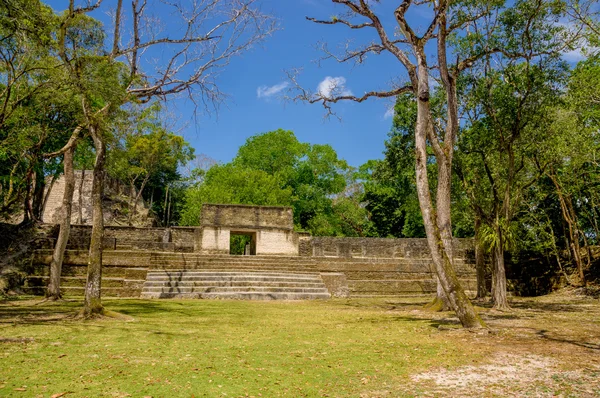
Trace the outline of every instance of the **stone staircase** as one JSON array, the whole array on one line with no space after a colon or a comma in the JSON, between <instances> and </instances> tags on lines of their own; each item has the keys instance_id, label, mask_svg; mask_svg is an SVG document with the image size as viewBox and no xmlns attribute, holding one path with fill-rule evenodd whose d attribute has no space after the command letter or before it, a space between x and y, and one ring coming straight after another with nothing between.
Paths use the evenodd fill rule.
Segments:
<instances>
[{"instance_id":1,"label":"stone staircase","mask_svg":"<svg viewBox=\"0 0 600 398\"><path fill-rule=\"evenodd\" d=\"M141 298L191 298L216 299L285 300L328 299L330 295L319 274L306 273L251 271L205 271L183 270L163 270L159 271L149 271L141 293Z\"/></svg>"}]
</instances>

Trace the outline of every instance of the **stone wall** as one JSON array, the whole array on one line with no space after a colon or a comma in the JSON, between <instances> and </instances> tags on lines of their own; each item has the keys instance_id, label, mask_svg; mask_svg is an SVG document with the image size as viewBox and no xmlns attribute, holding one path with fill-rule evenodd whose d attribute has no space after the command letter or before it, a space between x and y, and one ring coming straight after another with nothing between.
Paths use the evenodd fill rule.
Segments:
<instances>
[{"instance_id":1,"label":"stone wall","mask_svg":"<svg viewBox=\"0 0 600 398\"><path fill-rule=\"evenodd\" d=\"M262 230L257 232L256 247L256 255L277 255L298 256L298 235L292 231L286 230Z\"/></svg>"},{"instance_id":2,"label":"stone wall","mask_svg":"<svg viewBox=\"0 0 600 398\"><path fill-rule=\"evenodd\" d=\"M199 229L192 227L150 228L145 228L125 226L105 226L104 239L105 243L103 245L105 249L128 250L183 251L190 252L197 251L199 244ZM73 225L71 231L68 248L73 249L84 249L89 247L92 226L86 225Z\"/></svg>"},{"instance_id":3,"label":"stone wall","mask_svg":"<svg viewBox=\"0 0 600 398\"><path fill-rule=\"evenodd\" d=\"M103 204L104 225L120 225L128 222L128 215L130 204L130 187L111 177L105 175L105 188ZM78 225L81 198L81 225L91 225L93 212L91 195L93 180L93 170L74 170L75 186L73 198L71 222ZM57 223L63 198L65 186L64 175L61 175L53 184L48 178L45 194L47 198L42 213L42 220L47 223ZM131 220L134 226L145 227L155 225L149 211L141 197L137 207L137 212Z\"/></svg>"},{"instance_id":4,"label":"stone wall","mask_svg":"<svg viewBox=\"0 0 600 398\"><path fill-rule=\"evenodd\" d=\"M93 170L77 170L74 172L75 178L75 190L73 196L73 201L71 222L75 224L78 220L80 195L82 197L82 220L83 224L90 224L92 219L91 193L93 177ZM62 204L65 186L65 182L64 175L61 175L51 186L49 180L46 190L47 199L42 214L42 220L47 223L57 223Z\"/></svg>"},{"instance_id":5,"label":"stone wall","mask_svg":"<svg viewBox=\"0 0 600 398\"><path fill-rule=\"evenodd\" d=\"M225 228L211 227L205 227L202 229L201 252L204 254L229 254L230 250L230 230Z\"/></svg>"},{"instance_id":6,"label":"stone wall","mask_svg":"<svg viewBox=\"0 0 600 398\"><path fill-rule=\"evenodd\" d=\"M231 230L239 229L243 230L270 229L293 230L293 216L292 209L288 207L272 206L225 205L209 204L202 205L201 226L206 227L219 227Z\"/></svg>"},{"instance_id":7,"label":"stone wall","mask_svg":"<svg viewBox=\"0 0 600 398\"><path fill-rule=\"evenodd\" d=\"M350 238L328 237L301 237L299 252L301 256L355 258L381 258L392 259L429 258L430 254L426 239L405 238L399 239L377 238ZM462 258L466 256L468 251L472 245L472 239L454 239L455 257Z\"/></svg>"}]
</instances>

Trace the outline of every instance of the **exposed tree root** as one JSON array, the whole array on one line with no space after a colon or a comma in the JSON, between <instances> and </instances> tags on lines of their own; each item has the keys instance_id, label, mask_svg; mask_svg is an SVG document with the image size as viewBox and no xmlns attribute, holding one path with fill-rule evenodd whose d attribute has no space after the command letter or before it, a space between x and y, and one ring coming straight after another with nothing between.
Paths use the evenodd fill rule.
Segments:
<instances>
[{"instance_id":1,"label":"exposed tree root","mask_svg":"<svg viewBox=\"0 0 600 398\"><path fill-rule=\"evenodd\" d=\"M47 297L42 300L36 303L35 305L40 305L48 303L63 303L67 301L62 298L62 297L57 298L55 297Z\"/></svg>"},{"instance_id":2,"label":"exposed tree root","mask_svg":"<svg viewBox=\"0 0 600 398\"><path fill-rule=\"evenodd\" d=\"M423 309L432 312L437 312L452 311L450 310L452 309L447 307L442 299L436 296L432 301L424 306Z\"/></svg>"},{"instance_id":3,"label":"exposed tree root","mask_svg":"<svg viewBox=\"0 0 600 398\"><path fill-rule=\"evenodd\" d=\"M113 311L102 308L100 312L96 312L89 314L85 314L83 309L78 312L76 318L82 320L92 320L113 319L125 321L132 321L135 319L128 315Z\"/></svg>"}]
</instances>

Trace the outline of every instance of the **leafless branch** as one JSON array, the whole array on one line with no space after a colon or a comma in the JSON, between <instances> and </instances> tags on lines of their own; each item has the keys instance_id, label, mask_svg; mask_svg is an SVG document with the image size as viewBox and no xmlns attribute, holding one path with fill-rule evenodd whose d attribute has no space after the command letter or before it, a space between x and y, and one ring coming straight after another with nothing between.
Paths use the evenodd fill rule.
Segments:
<instances>
[{"instance_id":1,"label":"leafless branch","mask_svg":"<svg viewBox=\"0 0 600 398\"><path fill-rule=\"evenodd\" d=\"M333 82L326 92L313 92L306 89L298 83L297 78L299 70L287 71L288 78L292 84L288 91L293 94L287 97L287 99L296 102L321 103L326 111L326 117L332 116L336 116L332 109L331 105L341 101L351 101L360 103L365 101L370 98L385 98L396 97L401 94L414 91L412 85L399 86L386 91L372 91L366 92L361 96L356 96L348 92L342 87Z\"/></svg>"}]
</instances>

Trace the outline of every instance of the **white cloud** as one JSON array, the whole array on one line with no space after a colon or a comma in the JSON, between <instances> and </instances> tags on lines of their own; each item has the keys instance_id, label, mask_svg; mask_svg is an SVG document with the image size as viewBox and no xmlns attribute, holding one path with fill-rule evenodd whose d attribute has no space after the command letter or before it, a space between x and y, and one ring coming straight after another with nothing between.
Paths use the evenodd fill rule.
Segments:
<instances>
[{"instance_id":1,"label":"white cloud","mask_svg":"<svg viewBox=\"0 0 600 398\"><path fill-rule=\"evenodd\" d=\"M384 115L384 119L388 119L393 117L394 115L394 109L393 107L389 107L386 111Z\"/></svg>"},{"instance_id":2,"label":"white cloud","mask_svg":"<svg viewBox=\"0 0 600 398\"><path fill-rule=\"evenodd\" d=\"M345 87L346 80L343 76L336 77L326 76L324 80L320 82L317 88L317 93L320 97L325 98L331 98L335 96L340 96L352 95L352 92Z\"/></svg>"},{"instance_id":3,"label":"white cloud","mask_svg":"<svg viewBox=\"0 0 600 398\"><path fill-rule=\"evenodd\" d=\"M289 86L289 82L283 82L278 84L268 87L270 86L261 86L257 88L257 98L269 98L279 93L285 89Z\"/></svg>"},{"instance_id":4,"label":"white cloud","mask_svg":"<svg viewBox=\"0 0 600 398\"><path fill-rule=\"evenodd\" d=\"M586 57L585 56L580 48L571 51L565 52L562 53L562 58L569 62L577 62L582 60Z\"/></svg>"}]
</instances>

